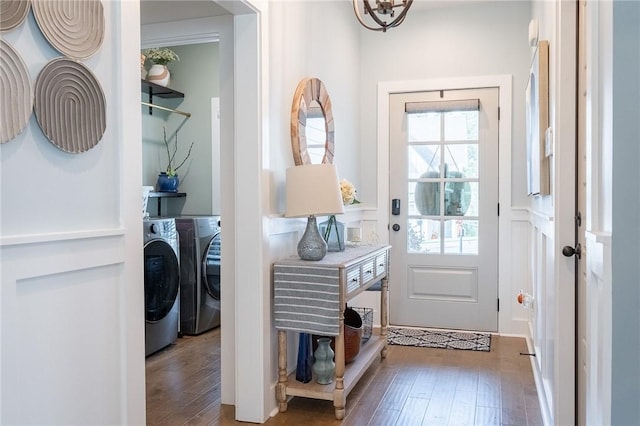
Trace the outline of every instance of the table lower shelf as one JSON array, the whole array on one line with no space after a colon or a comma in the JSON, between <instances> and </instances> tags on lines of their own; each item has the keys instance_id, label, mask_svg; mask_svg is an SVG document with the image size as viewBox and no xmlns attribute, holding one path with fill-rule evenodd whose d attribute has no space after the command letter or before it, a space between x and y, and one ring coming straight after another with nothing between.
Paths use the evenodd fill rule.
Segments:
<instances>
[{"instance_id":1,"label":"table lower shelf","mask_svg":"<svg viewBox=\"0 0 640 426\"><path fill-rule=\"evenodd\" d=\"M370 339L361 348L360 352L355 360L345 366L344 383L344 398L348 395L355 386L364 373L378 357L386 344L386 336L372 335ZM294 371L287 377L286 391L286 395L295 396L334 401L335 381L330 384L325 385L317 384L314 379L308 383L301 383L296 380Z\"/></svg>"}]
</instances>

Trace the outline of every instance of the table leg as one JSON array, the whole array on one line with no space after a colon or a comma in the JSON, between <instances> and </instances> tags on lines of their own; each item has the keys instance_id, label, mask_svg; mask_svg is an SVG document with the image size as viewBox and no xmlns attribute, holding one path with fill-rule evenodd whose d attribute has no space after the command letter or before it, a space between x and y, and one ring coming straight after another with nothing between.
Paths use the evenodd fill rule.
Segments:
<instances>
[{"instance_id":1,"label":"table leg","mask_svg":"<svg viewBox=\"0 0 640 426\"><path fill-rule=\"evenodd\" d=\"M387 345L386 341L388 322L388 277L386 277L381 280L381 335L384 339L384 345L381 351L381 358L386 358L387 352Z\"/></svg>"},{"instance_id":2,"label":"table leg","mask_svg":"<svg viewBox=\"0 0 640 426\"><path fill-rule=\"evenodd\" d=\"M287 402L286 388L287 386L287 332L284 330L278 330L278 383L276 389L276 396L278 403L279 412L286 412L288 407Z\"/></svg>"},{"instance_id":3,"label":"table leg","mask_svg":"<svg viewBox=\"0 0 640 426\"><path fill-rule=\"evenodd\" d=\"M333 396L336 418L340 420L344 418L345 412L345 407L346 399L344 395L345 354L344 331L344 304L341 304L339 315L339 333L335 340L335 387L333 392Z\"/></svg>"}]
</instances>

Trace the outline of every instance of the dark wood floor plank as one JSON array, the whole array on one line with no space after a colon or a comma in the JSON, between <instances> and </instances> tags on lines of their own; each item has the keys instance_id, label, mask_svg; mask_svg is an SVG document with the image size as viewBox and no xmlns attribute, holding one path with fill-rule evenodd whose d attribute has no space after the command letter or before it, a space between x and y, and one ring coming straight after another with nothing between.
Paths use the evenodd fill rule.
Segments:
<instances>
[{"instance_id":1,"label":"dark wood floor plank","mask_svg":"<svg viewBox=\"0 0 640 426\"><path fill-rule=\"evenodd\" d=\"M504 425L518 426L519 425L526 425L527 421L526 410L522 407L515 407L515 408L503 406L501 413L501 424Z\"/></svg>"},{"instance_id":2,"label":"dark wood floor plank","mask_svg":"<svg viewBox=\"0 0 640 426\"><path fill-rule=\"evenodd\" d=\"M471 404L464 402L460 402L455 400L452 406L448 424L451 426L473 426L475 423L475 413L476 409L475 404Z\"/></svg>"},{"instance_id":3,"label":"dark wood floor plank","mask_svg":"<svg viewBox=\"0 0 640 426\"><path fill-rule=\"evenodd\" d=\"M335 420L333 402L301 398L292 398L287 412L277 414L266 422L268 426L291 425L319 426L408 425L509 425L528 426L543 425L529 357L519 354L527 351L524 339L511 337L493 336L491 352L480 352L396 346L389 346L387 359L374 362L348 397L344 421ZM157 425L241 425L235 419L234 407L220 404L220 330L216 329L198 336L185 336L169 347L146 359L147 405L147 425Z\"/></svg>"},{"instance_id":4,"label":"dark wood floor plank","mask_svg":"<svg viewBox=\"0 0 640 426\"><path fill-rule=\"evenodd\" d=\"M494 407L489 407L477 406L475 414L475 425L482 426L486 426L501 425L501 409Z\"/></svg>"},{"instance_id":5,"label":"dark wood floor plank","mask_svg":"<svg viewBox=\"0 0 640 426\"><path fill-rule=\"evenodd\" d=\"M404 405L408 395L411 388L411 384L402 383L398 383L394 381L388 388L386 393L381 402L384 407L394 410L401 410Z\"/></svg>"},{"instance_id":6,"label":"dark wood floor plank","mask_svg":"<svg viewBox=\"0 0 640 426\"><path fill-rule=\"evenodd\" d=\"M455 394L455 388L448 387L448 382L444 381L442 384L446 387L440 388L438 384L431 398L430 399L429 404L422 423L424 425L448 425L451 413L451 410Z\"/></svg>"},{"instance_id":7,"label":"dark wood floor plank","mask_svg":"<svg viewBox=\"0 0 640 426\"><path fill-rule=\"evenodd\" d=\"M421 425L429 404L429 399L410 397L408 397L404 405L396 422L396 425L409 426Z\"/></svg>"},{"instance_id":8,"label":"dark wood floor plank","mask_svg":"<svg viewBox=\"0 0 640 426\"><path fill-rule=\"evenodd\" d=\"M392 409L382 406L380 406L375 412L373 416L369 421L365 423L365 418L361 424L361 425L376 426L384 426L395 425L398 418L400 414L400 410L396 409Z\"/></svg>"},{"instance_id":9,"label":"dark wood floor plank","mask_svg":"<svg viewBox=\"0 0 640 426\"><path fill-rule=\"evenodd\" d=\"M435 369L427 369L425 368L416 375L416 379L414 382L410 392L408 396L416 398L429 399L431 396L435 387L437 378L437 373Z\"/></svg>"}]
</instances>

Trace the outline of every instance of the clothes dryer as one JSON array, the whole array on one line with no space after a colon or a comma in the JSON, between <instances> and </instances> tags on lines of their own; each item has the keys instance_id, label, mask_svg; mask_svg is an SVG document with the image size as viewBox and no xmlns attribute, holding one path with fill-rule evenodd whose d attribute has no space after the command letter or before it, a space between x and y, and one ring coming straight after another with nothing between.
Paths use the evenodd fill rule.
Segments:
<instances>
[{"instance_id":1,"label":"clothes dryer","mask_svg":"<svg viewBox=\"0 0 640 426\"><path fill-rule=\"evenodd\" d=\"M178 235L175 220L167 218L157 218L143 220L144 244L144 283L145 305L145 355L148 356L169 345L176 341L178 335L179 313L179 294L180 280Z\"/></svg>"},{"instance_id":2,"label":"clothes dryer","mask_svg":"<svg viewBox=\"0 0 640 426\"><path fill-rule=\"evenodd\" d=\"M221 229L219 216L190 216L175 218L180 241L180 262L181 268L180 303L180 333L188 335L197 335L216 327L220 326L220 235Z\"/></svg>"}]
</instances>

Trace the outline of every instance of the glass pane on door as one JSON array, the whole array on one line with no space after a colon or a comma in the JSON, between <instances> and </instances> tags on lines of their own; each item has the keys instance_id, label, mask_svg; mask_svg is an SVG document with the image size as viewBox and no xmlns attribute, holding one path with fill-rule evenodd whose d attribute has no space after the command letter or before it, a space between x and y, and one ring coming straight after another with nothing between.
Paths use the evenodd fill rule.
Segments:
<instances>
[{"instance_id":1,"label":"glass pane on door","mask_svg":"<svg viewBox=\"0 0 640 426\"><path fill-rule=\"evenodd\" d=\"M462 141L473 140L478 141L478 111L452 111L444 113L444 140L449 141L453 141L457 140Z\"/></svg>"},{"instance_id":2,"label":"glass pane on door","mask_svg":"<svg viewBox=\"0 0 640 426\"><path fill-rule=\"evenodd\" d=\"M440 168L441 164L440 153L440 145L428 144L415 144L413 145L409 145L408 152L408 174L409 178L417 179L422 177L426 177L427 173L432 174L437 178L440 174Z\"/></svg>"},{"instance_id":3,"label":"glass pane on door","mask_svg":"<svg viewBox=\"0 0 640 426\"><path fill-rule=\"evenodd\" d=\"M407 165L408 200L407 253L441 254L457 254L474 255L478 254L478 237L479 227L478 214L479 192L479 145L478 136L479 116L478 111L448 111L411 114L407 114Z\"/></svg>"},{"instance_id":4,"label":"glass pane on door","mask_svg":"<svg viewBox=\"0 0 640 426\"><path fill-rule=\"evenodd\" d=\"M432 141L441 141L441 113L434 112L432 113L424 113L408 114L408 142L417 142L421 141L425 142Z\"/></svg>"},{"instance_id":5,"label":"glass pane on door","mask_svg":"<svg viewBox=\"0 0 640 426\"><path fill-rule=\"evenodd\" d=\"M441 239L441 223L439 220L421 219L409 219L407 225L408 232L407 245L407 251L410 253L421 253L425 254L436 253L440 253Z\"/></svg>"},{"instance_id":6,"label":"glass pane on door","mask_svg":"<svg viewBox=\"0 0 640 426\"><path fill-rule=\"evenodd\" d=\"M447 173L459 172L466 178L478 178L478 144L446 144L444 163L447 165ZM461 177L450 174L445 177Z\"/></svg>"}]
</instances>

